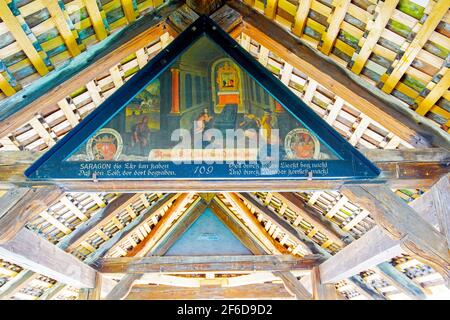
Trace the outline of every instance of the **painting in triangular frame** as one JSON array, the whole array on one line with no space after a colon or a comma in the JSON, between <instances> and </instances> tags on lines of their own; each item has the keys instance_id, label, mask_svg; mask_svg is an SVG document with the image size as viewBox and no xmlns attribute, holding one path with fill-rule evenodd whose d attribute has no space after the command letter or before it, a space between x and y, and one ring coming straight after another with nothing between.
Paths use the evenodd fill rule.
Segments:
<instances>
[{"instance_id":1,"label":"painting in triangular frame","mask_svg":"<svg viewBox=\"0 0 450 320\"><path fill-rule=\"evenodd\" d=\"M208 179L336 179L365 180L377 177L380 171L282 83L258 62L208 17L202 16L183 32L144 67L108 98L29 168L24 172L28 178L34 180L95 180Z\"/></svg>"}]
</instances>

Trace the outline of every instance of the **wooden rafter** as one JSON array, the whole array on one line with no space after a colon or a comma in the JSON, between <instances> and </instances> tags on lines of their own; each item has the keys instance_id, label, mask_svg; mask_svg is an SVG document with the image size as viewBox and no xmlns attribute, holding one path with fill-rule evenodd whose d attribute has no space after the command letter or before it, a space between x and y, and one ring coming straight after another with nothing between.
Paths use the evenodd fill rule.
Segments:
<instances>
[{"instance_id":1,"label":"wooden rafter","mask_svg":"<svg viewBox=\"0 0 450 320\"><path fill-rule=\"evenodd\" d=\"M99 262L100 266L99 271L102 273L124 273L128 274L163 273L202 273L209 272L220 273L237 272L242 273L258 271L282 271L305 270L310 270L320 262L320 257L316 256L306 256L302 258L289 255L281 255L277 256L267 255L245 255L243 256L166 256L165 257L157 256L138 258L134 257L114 258L103 259Z\"/></svg>"},{"instance_id":2,"label":"wooden rafter","mask_svg":"<svg viewBox=\"0 0 450 320\"><path fill-rule=\"evenodd\" d=\"M28 37L20 24L14 16L7 4L7 0L0 0L0 17L7 26L9 30L24 52L30 60L32 64L36 69L38 73L42 76L48 73L49 70L44 61L41 55L37 51Z\"/></svg>"},{"instance_id":3,"label":"wooden rafter","mask_svg":"<svg viewBox=\"0 0 450 320\"><path fill-rule=\"evenodd\" d=\"M69 285L79 288L90 288L94 287L96 271L92 268L80 261L72 255L66 252L29 230L23 229L16 233L15 237L9 241L0 245L0 256L22 267Z\"/></svg>"},{"instance_id":4,"label":"wooden rafter","mask_svg":"<svg viewBox=\"0 0 450 320\"><path fill-rule=\"evenodd\" d=\"M433 126L423 123L418 125L416 117L412 112L399 105L388 104L377 97L355 81L337 65L318 57L316 53L278 25L240 2L233 0L226 3L240 13L244 22L244 33L248 35L273 52L278 56L318 82L323 86L340 97L345 97L355 107L372 119L376 119L386 128L416 147L436 145L440 145L448 147L449 143ZM430 133L435 133L432 138Z\"/></svg>"},{"instance_id":5,"label":"wooden rafter","mask_svg":"<svg viewBox=\"0 0 450 320\"><path fill-rule=\"evenodd\" d=\"M23 189L13 189L8 192L8 194L0 198L0 210L4 211L0 213L0 244L4 243L12 239L18 231L22 229L27 222L32 218L48 208L51 204L60 198L63 194L63 190L57 187L49 187L51 188Z\"/></svg>"},{"instance_id":6,"label":"wooden rafter","mask_svg":"<svg viewBox=\"0 0 450 320\"><path fill-rule=\"evenodd\" d=\"M283 284L265 283L261 284L246 285L226 288L218 286L204 286L197 288L188 288L159 285L135 285L127 297L127 300L156 300L199 299L292 299L292 297L285 289Z\"/></svg>"},{"instance_id":7,"label":"wooden rafter","mask_svg":"<svg viewBox=\"0 0 450 320\"><path fill-rule=\"evenodd\" d=\"M364 187L346 187L341 191L352 200L357 201L371 212L371 215L377 223L388 235L394 239L401 240L401 245L404 250L433 267L438 271L449 281L450 271L450 257L445 238L440 233L415 211L392 192L389 188L382 186L368 186Z\"/></svg>"},{"instance_id":8,"label":"wooden rafter","mask_svg":"<svg viewBox=\"0 0 450 320\"><path fill-rule=\"evenodd\" d=\"M100 70L108 70L125 58L161 36L164 32L164 21L168 15L177 9L181 4L173 3L160 9L146 18L137 21L131 26L125 28L104 40L108 43L90 52L84 52L73 59L70 70L61 74L57 72L53 73L42 83L34 84L23 90L21 97L15 96L1 102L0 123L0 138L15 130L27 122L37 113L43 112L47 108L51 107L96 77Z\"/></svg>"},{"instance_id":9,"label":"wooden rafter","mask_svg":"<svg viewBox=\"0 0 450 320\"><path fill-rule=\"evenodd\" d=\"M17 186L40 186L56 183L67 190L85 192L92 191L113 190L119 192L142 191L159 191L163 192L172 191L187 191L191 190L206 191L220 187L219 191L248 190L281 190L285 191L307 189L338 189L346 182L342 180L324 181L312 180L301 181L293 180L273 181L269 180L259 181L255 180L225 181L218 187L215 182L201 181L192 181L188 184L183 180L135 181L100 181L96 182L90 181L71 181L51 182L27 181L23 176L23 171L37 159L40 154L25 152L7 151L9 152L0 152L0 184L6 187ZM373 150L360 150L378 166L382 172L377 182L386 182L391 188L406 188L431 187L439 178L448 173L450 153L443 149L426 149L388 150L381 149Z\"/></svg>"},{"instance_id":10,"label":"wooden rafter","mask_svg":"<svg viewBox=\"0 0 450 320\"><path fill-rule=\"evenodd\" d=\"M449 9L450 4L449 4L448 0L438 0L434 5L422 26L406 50L401 59L396 62L392 71L387 78L382 87L383 91L388 93L392 92L408 68L414 60L433 32Z\"/></svg>"},{"instance_id":11,"label":"wooden rafter","mask_svg":"<svg viewBox=\"0 0 450 320\"><path fill-rule=\"evenodd\" d=\"M170 229L174 226L173 222L180 213L179 211L187 205L193 194L184 194L179 197L169 210L169 211L165 213L163 217L159 222L151 231L147 237L137 249L133 251L133 256L139 257L143 257L152 253L165 234L170 233ZM123 299L128 294L136 280L137 280L142 276L139 274L126 274L111 291L105 299ZM184 211L185 215L189 210L189 209L194 207L196 200L189 205L189 207ZM162 254L165 252L160 252L158 253Z\"/></svg>"}]
</instances>

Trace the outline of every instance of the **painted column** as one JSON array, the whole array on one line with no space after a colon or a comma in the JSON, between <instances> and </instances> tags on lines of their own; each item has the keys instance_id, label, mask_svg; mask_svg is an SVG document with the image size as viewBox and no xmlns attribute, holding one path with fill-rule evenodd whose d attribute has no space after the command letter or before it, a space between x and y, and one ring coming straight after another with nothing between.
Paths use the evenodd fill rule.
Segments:
<instances>
[{"instance_id":1,"label":"painted column","mask_svg":"<svg viewBox=\"0 0 450 320\"><path fill-rule=\"evenodd\" d=\"M178 114L180 111L180 91L179 86L179 70L174 68L172 70L171 68L172 78L172 89L171 94L172 92L172 98L171 113L174 114Z\"/></svg>"}]
</instances>

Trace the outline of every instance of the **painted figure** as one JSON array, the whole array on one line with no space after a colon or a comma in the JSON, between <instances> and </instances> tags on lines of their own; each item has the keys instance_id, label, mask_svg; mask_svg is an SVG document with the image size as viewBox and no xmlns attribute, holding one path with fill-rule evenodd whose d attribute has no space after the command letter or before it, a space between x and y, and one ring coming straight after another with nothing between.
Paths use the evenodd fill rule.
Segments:
<instances>
[{"instance_id":1,"label":"painted figure","mask_svg":"<svg viewBox=\"0 0 450 320\"><path fill-rule=\"evenodd\" d=\"M133 128L132 137L132 147L133 147L137 145L139 148L141 153L144 154L149 144L149 135L150 131L148 127L148 116L144 115Z\"/></svg>"}]
</instances>

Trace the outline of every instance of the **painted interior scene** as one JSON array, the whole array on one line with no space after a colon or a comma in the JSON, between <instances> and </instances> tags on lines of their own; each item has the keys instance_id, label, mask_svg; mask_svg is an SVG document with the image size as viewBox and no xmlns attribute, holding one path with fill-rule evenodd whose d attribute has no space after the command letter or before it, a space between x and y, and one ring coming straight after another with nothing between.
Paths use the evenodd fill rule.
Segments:
<instances>
[{"instance_id":1,"label":"painted interior scene","mask_svg":"<svg viewBox=\"0 0 450 320\"><path fill-rule=\"evenodd\" d=\"M69 157L68 161L134 161L166 161L173 160L173 148L182 142L183 146L178 149L176 157L180 159L198 159L199 155L204 159L241 160L249 161L258 159L258 150L263 144L269 149L278 147L280 160L330 160L337 159L336 155L286 110L265 90L230 58L213 42L204 36L183 53L169 68L143 90L102 128L98 131L73 154ZM243 137L245 147L232 135L230 144L225 141L230 138L229 131ZM203 137L197 143L194 137ZM187 133L189 140L182 140ZM249 141L258 141L254 145Z\"/></svg>"}]
</instances>

